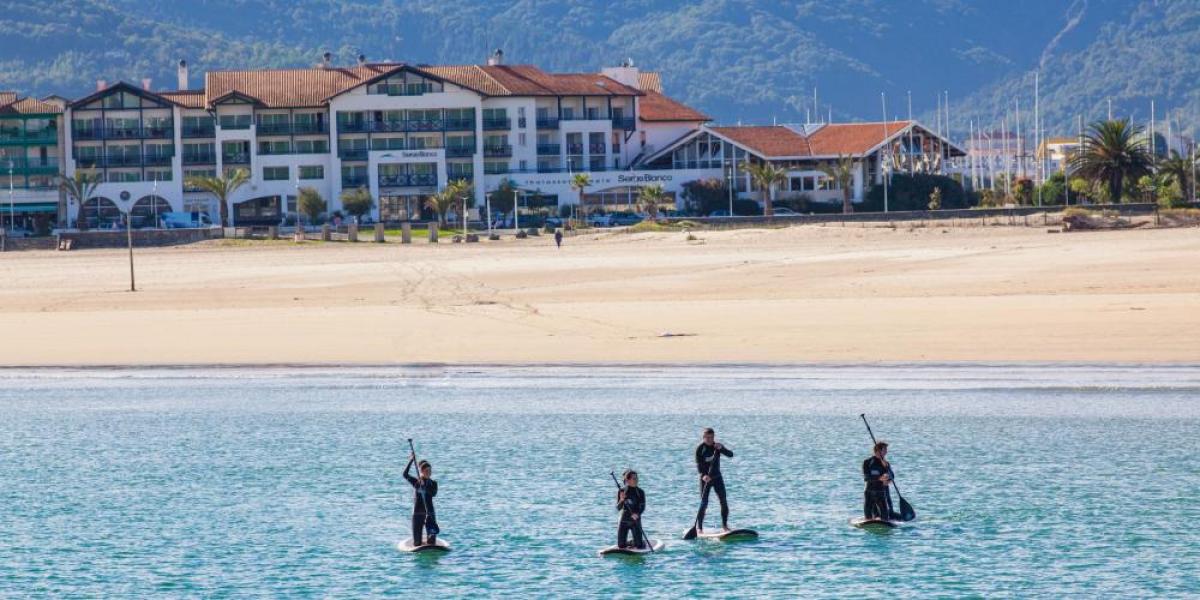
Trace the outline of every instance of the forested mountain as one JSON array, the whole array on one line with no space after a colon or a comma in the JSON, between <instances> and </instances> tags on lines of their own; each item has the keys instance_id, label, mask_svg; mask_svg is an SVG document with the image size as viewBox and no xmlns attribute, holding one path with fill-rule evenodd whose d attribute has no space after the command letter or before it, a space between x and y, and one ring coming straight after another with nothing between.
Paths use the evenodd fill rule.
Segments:
<instances>
[{"instance_id":1,"label":"forested mountain","mask_svg":"<svg viewBox=\"0 0 1200 600\"><path fill-rule=\"evenodd\" d=\"M1028 127L1033 101L1033 72L1041 67L1042 116L1051 129L1073 131L1076 114L1088 120L1104 116L1110 98L1116 115L1148 119L1150 98L1156 99L1160 116L1168 107L1190 123L1200 110L1195 81L1200 72L1200 6L1195 0L978 0L835 0L220 0L149 2L140 0L42 0L37 3L0 1L0 89L77 97L93 91L96 79L137 81L149 76L155 88L174 88L176 60L184 57L191 63L194 86L205 69L310 65L327 49L346 65L361 51L370 59L430 63L481 63L492 48L503 48L510 63L532 63L551 70L595 70L631 57L641 69L662 71L668 92L726 122L802 121L812 108L814 86L822 115L832 110L835 120L878 119L882 112L880 93L886 93L890 115L906 115L906 93L911 90L915 115L931 122L937 93L949 93L952 127L964 133L968 117L996 124L1019 95Z\"/></svg>"}]
</instances>

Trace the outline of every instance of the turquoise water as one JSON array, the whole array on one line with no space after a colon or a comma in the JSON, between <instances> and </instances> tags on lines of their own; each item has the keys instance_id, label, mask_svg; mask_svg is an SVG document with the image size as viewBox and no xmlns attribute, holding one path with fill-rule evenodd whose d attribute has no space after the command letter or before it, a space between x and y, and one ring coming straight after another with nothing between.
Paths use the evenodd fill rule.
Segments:
<instances>
[{"instance_id":1,"label":"turquoise water","mask_svg":"<svg viewBox=\"0 0 1200 600\"><path fill-rule=\"evenodd\" d=\"M533 597L731 595L767 597L824 596L1179 596L1200 594L1199 502L1200 368L997 365L990 367L599 368L3 370L0 382L0 596L368 596L407 593L419 587L459 596L517 594ZM748 543L683 542L678 537L694 516L697 493L691 455L701 427L711 425L737 455L724 463L735 526L757 528L762 539ZM881 536L847 526L862 508L859 466L870 445L858 413L866 411L878 436L890 439L898 483L920 516L912 526ZM394 544L408 535L411 490L400 477L408 437L414 437L442 487L436 502L444 536L456 549L445 556L399 554ZM648 499L646 532L669 541L663 553L641 559L600 559L595 553L616 535L610 470L637 467Z\"/></svg>"}]
</instances>

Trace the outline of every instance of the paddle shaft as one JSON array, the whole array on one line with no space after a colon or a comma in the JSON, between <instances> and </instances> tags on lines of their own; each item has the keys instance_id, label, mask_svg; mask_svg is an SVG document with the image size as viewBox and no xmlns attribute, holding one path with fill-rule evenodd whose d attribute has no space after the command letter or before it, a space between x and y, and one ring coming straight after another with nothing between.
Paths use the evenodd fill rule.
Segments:
<instances>
[{"instance_id":1,"label":"paddle shaft","mask_svg":"<svg viewBox=\"0 0 1200 600\"><path fill-rule=\"evenodd\" d=\"M415 447L411 438L406 439L410 446L410 450L412 454L412 460L417 471L418 479L423 479L420 465L415 452ZM426 514L425 519L426 526L428 529L428 524L431 516L428 503L428 499L426 495L422 495L422 501L425 507ZM437 531L432 534L435 535L441 531Z\"/></svg>"},{"instance_id":2,"label":"paddle shaft","mask_svg":"<svg viewBox=\"0 0 1200 600\"><path fill-rule=\"evenodd\" d=\"M652 554L654 551L652 543L646 535L642 527L639 514L639 519L633 521L646 546ZM619 491L623 489L618 479L613 471L610 471L610 474Z\"/></svg>"},{"instance_id":3,"label":"paddle shaft","mask_svg":"<svg viewBox=\"0 0 1200 600\"><path fill-rule=\"evenodd\" d=\"M860 417L863 421L867 428L873 444L877 443L872 431L865 417L865 414L860 414ZM903 503L903 498L901 493L897 485L893 479L891 481L892 486L896 489L897 495Z\"/></svg>"}]
</instances>

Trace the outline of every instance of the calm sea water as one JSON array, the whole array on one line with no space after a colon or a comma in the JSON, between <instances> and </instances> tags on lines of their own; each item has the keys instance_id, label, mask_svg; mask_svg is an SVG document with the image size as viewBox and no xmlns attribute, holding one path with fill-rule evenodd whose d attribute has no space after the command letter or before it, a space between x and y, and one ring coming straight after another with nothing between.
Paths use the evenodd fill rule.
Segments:
<instances>
[{"instance_id":1,"label":"calm sea water","mask_svg":"<svg viewBox=\"0 0 1200 600\"><path fill-rule=\"evenodd\" d=\"M1180 596L1200 594L1200 444L1200 367L997 366L986 367L600 368L6 370L0 379L0 596L370 596L426 590L457 596L809 596ZM703 426L712 426L737 455L724 463L734 525L759 529L759 541L731 544L680 541L698 503L692 452ZM860 464L870 445L858 413L867 412L877 435L890 440L898 484L920 514L914 525L885 535L848 527L861 508ZM442 534L456 549L443 556L401 554L394 545L408 535L411 490L400 477L409 436L435 467ZM647 496L646 531L669 542L659 555L631 559L598 559L596 552L616 535L610 470L639 469Z\"/></svg>"}]
</instances>

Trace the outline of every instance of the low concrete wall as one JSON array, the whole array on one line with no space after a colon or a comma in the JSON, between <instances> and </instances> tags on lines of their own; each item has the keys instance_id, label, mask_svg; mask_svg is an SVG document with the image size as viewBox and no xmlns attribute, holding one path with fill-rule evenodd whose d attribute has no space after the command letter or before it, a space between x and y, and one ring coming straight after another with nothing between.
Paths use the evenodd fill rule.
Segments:
<instances>
[{"instance_id":1,"label":"low concrete wall","mask_svg":"<svg viewBox=\"0 0 1200 600\"><path fill-rule=\"evenodd\" d=\"M146 229L133 231L133 243L135 247L158 246L169 246L193 243L205 240L224 237L220 228L199 228L197 229ZM71 249L106 248L118 248L127 246L127 233L123 231L100 231L91 230L85 231L60 233L57 237L61 240L71 240ZM51 248L57 247L58 242L51 238Z\"/></svg>"},{"instance_id":2,"label":"low concrete wall","mask_svg":"<svg viewBox=\"0 0 1200 600\"><path fill-rule=\"evenodd\" d=\"M1021 217L1035 214L1060 212L1067 207L1057 206L1001 208L978 208L924 211L861 212L848 214L834 213L768 217L762 216L715 217L684 217L665 219L669 221L691 221L716 225L748 225L772 223L882 222L951 219L977 219L1007 217ZM1158 207L1152 203L1132 203L1128 204L1085 205L1081 207L1090 210L1110 210L1122 215L1143 215L1154 214Z\"/></svg>"},{"instance_id":3,"label":"low concrete wall","mask_svg":"<svg viewBox=\"0 0 1200 600\"><path fill-rule=\"evenodd\" d=\"M0 236L0 251L46 250L53 250L56 246L56 241L54 237L15 238L4 236Z\"/></svg>"}]
</instances>

